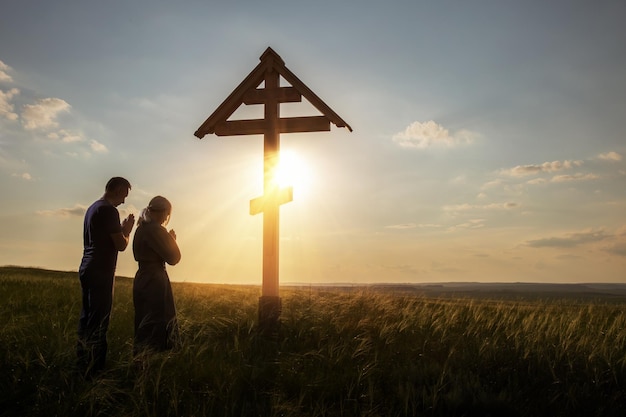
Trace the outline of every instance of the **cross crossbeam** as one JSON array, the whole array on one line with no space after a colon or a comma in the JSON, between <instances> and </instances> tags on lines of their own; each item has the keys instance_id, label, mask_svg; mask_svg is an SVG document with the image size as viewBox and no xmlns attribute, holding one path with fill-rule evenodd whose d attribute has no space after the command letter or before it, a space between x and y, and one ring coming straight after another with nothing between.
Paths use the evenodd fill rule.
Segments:
<instances>
[{"instance_id":1,"label":"cross crossbeam","mask_svg":"<svg viewBox=\"0 0 626 417\"><path fill-rule=\"evenodd\" d=\"M265 208L274 205L281 205L293 201L293 187L287 187L276 190L276 195L265 196L258 197L250 201L250 215L254 215L259 214L265 212Z\"/></svg>"},{"instance_id":2,"label":"cross crossbeam","mask_svg":"<svg viewBox=\"0 0 626 417\"><path fill-rule=\"evenodd\" d=\"M279 133L293 133L330 131L330 122L323 116L311 116L307 117L301 117L281 118L277 120L277 128ZM224 121L216 125L214 132L217 136L229 136L246 135L263 134L267 131L268 121L261 119L256 119L252 120L246 120Z\"/></svg>"}]
</instances>

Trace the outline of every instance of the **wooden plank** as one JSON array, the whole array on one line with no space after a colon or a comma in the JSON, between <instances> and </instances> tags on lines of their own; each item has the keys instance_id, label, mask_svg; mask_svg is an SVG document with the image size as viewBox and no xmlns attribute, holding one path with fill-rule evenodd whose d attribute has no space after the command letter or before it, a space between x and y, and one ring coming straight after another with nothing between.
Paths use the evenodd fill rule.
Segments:
<instances>
[{"instance_id":1,"label":"wooden plank","mask_svg":"<svg viewBox=\"0 0 626 417\"><path fill-rule=\"evenodd\" d=\"M270 204L281 205L293 201L293 187L289 186L290 187L281 188L278 192L275 199L272 195L268 196L261 196L254 199L250 200L250 215L255 215L264 212L266 205Z\"/></svg>"},{"instance_id":2,"label":"wooden plank","mask_svg":"<svg viewBox=\"0 0 626 417\"><path fill-rule=\"evenodd\" d=\"M218 136L225 136L246 135L261 134L265 133L267 124L265 120L261 119L255 120L239 120L222 122L215 125L214 133Z\"/></svg>"},{"instance_id":3,"label":"wooden plank","mask_svg":"<svg viewBox=\"0 0 626 417\"><path fill-rule=\"evenodd\" d=\"M324 116L311 116L309 117L303 117L281 118L278 121L278 127L279 133L290 133L319 132L330 131L330 121ZM218 136L231 136L244 135L265 134L268 126L267 122L263 119L257 119L253 120L238 120L221 122L216 125L214 133Z\"/></svg>"},{"instance_id":4,"label":"wooden plank","mask_svg":"<svg viewBox=\"0 0 626 417\"><path fill-rule=\"evenodd\" d=\"M352 128L336 113L325 103L307 86L293 73L283 63L276 66L277 70L284 79L295 88L317 109L333 123L338 127L345 127L352 133Z\"/></svg>"},{"instance_id":5,"label":"wooden plank","mask_svg":"<svg viewBox=\"0 0 626 417\"><path fill-rule=\"evenodd\" d=\"M330 120L324 116L311 116L307 117L301 117L283 118L279 119L279 129L281 133L317 132L331 131Z\"/></svg>"},{"instance_id":6,"label":"wooden plank","mask_svg":"<svg viewBox=\"0 0 626 417\"><path fill-rule=\"evenodd\" d=\"M265 104L269 99L275 100L280 103L297 102L301 102L303 96L293 87L280 87L276 89L261 88L263 89L252 89L246 92L243 98L243 103L247 105L260 104Z\"/></svg>"},{"instance_id":7,"label":"wooden plank","mask_svg":"<svg viewBox=\"0 0 626 417\"><path fill-rule=\"evenodd\" d=\"M215 133L215 129L216 125L228 119L242 104L242 98L245 92L258 86L264 79L264 75L268 66L274 65L274 60L263 61L263 59L248 75L201 125L193 135L201 139L206 135Z\"/></svg>"},{"instance_id":8,"label":"wooden plank","mask_svg":"<svg viewBox=\"0 0 626 417\"><path fill-rule=\"evenodd\" d=\"M263 196L250 200L250 207L249 209L250 215L254 215L262 213L264 210L265 202L265 198L266 197Z\"/></svg>"}]
</instances>

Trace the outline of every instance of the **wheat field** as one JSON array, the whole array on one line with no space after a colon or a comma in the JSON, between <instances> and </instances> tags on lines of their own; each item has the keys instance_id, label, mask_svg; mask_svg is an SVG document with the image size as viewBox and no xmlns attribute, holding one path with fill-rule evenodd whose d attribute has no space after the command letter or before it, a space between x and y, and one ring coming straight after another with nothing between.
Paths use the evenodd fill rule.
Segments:
<instances>
[{"instance_id":1,"label":"wheat field","mask_svg":"<svg viewBox=\"0 0 626 417\"><path fill-rule=\"evenodd\" d=\"M0 416L623 416L626 409L626 304L620 301L596 299L515 299L432 297L416 294L397 294L363 287L350 290L310 288L283 288L281 325L276 338L264 336L256 329L259 287L173 283L182 340L179 350L144 357L142 368L132 358L133 307L131 278L117 278L109 336L109 353L106 372L94 380L83 380L75 368L74 348L80 301L80 287L76 273L4 266L0 271Z\"/></svg>"}]
</instances>

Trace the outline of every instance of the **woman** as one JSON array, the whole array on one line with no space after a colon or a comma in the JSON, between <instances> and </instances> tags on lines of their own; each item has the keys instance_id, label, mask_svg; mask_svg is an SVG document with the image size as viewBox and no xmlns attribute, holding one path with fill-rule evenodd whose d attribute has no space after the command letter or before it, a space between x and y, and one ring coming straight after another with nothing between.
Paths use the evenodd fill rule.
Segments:
<instances>
[{"instance_id":1,"label":"woman","mask_svg":"<svg viewBox=\"0 0 626 417\"><path fill-rule=\"evenodd\" d=\"M152 350L161 351L173 348L178 337L178 330L175 308L170 281L164 264L176 265L181 260L181 254L176 242L176 235L173 230L167 231L165 227L169 221L172 207L170 202L162 196L155 196L142 212L139 219L133 242L133 253L139 267L133 285L133 301L135 309L135 327L134 350L135 354L147 348Z\"/></svg>"}]
</instances>

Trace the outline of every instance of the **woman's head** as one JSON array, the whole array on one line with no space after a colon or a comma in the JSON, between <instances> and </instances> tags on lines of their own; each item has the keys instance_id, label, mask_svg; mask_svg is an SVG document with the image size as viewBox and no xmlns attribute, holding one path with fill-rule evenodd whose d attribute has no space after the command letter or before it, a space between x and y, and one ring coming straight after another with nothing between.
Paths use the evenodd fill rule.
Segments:
<instances>
[{"instance_id":1,"label":"woman's head","mask_svg":"<svg viewBox=\"0 0 626 417\"><path fill-rule=\"evenodd\" d=\"M167 224L169 220L171 214L172 206L170 202L164 197L160 196L156 196L150 200L149 205L142 212L141 217L143 221L148 222L154 221L160 224Z\"/></svg>"}]
</instances>

